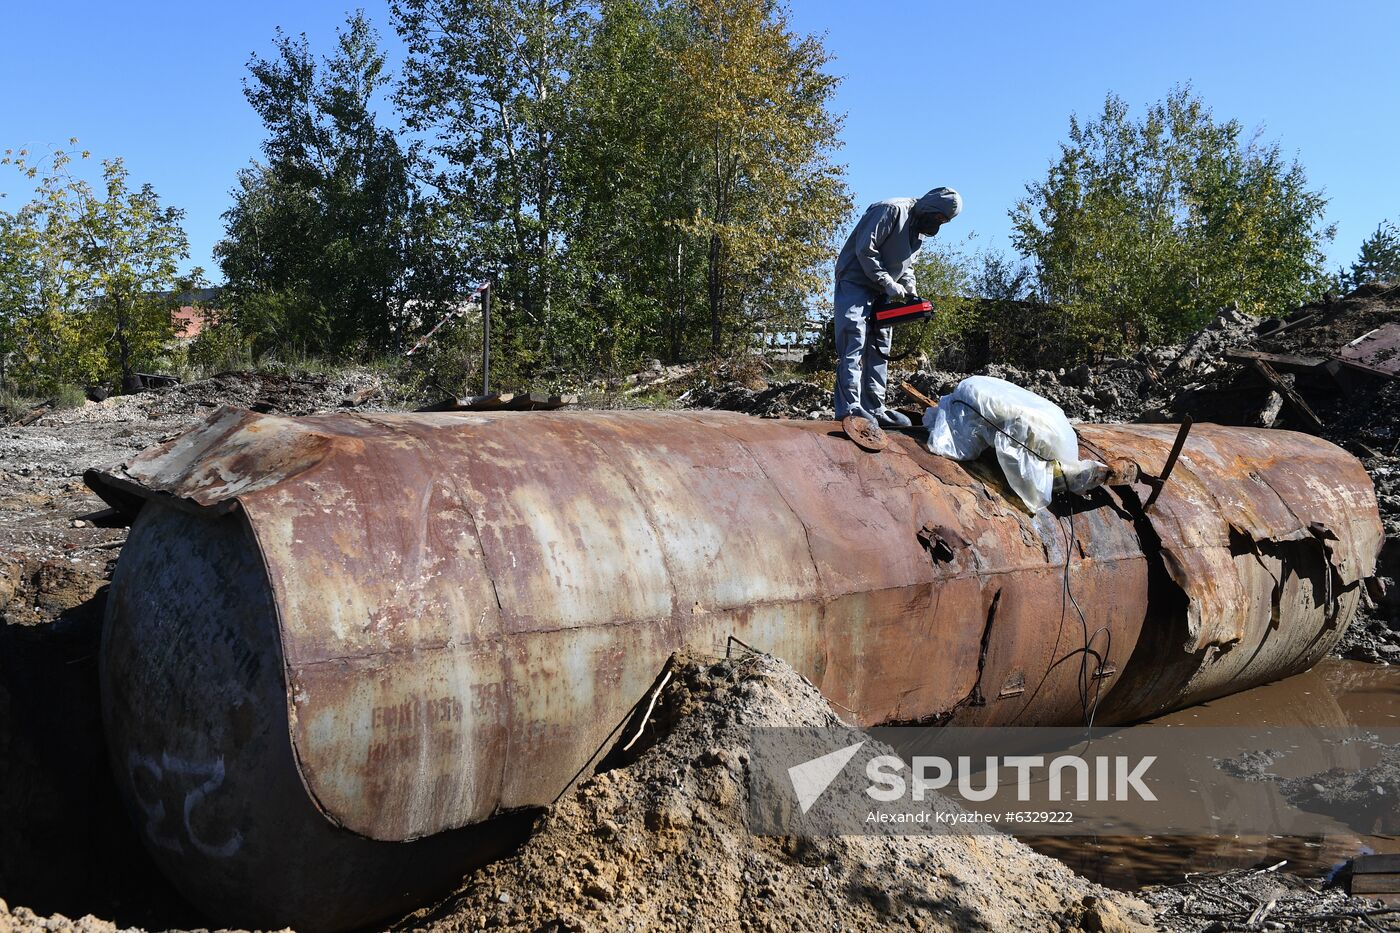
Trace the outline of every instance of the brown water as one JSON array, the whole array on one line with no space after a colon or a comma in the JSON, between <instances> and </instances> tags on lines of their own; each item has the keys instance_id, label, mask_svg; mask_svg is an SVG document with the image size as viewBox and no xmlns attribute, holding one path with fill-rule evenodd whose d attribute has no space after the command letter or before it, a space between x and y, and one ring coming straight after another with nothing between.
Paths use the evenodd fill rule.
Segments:
<instances>
[{"instance_id":1,"label":"brown water","mask_svg":"<svg viewBox=\"0 0 1400 933\"><path fill-rule=\"evenodd\" d=\"M1342 861L1367 852L1400 852L1400 837L1344 833L1310 837L1252 836L1158 837L1027 837L1022 840L1039 852L1058 858L1086 877L1119 889L1132 890L1145 885L1178 882L1186 872L1211 871L1288 861L1288 870L1304 876L1324 876ZM1155 726L1400 726L1400 667L1329 659L1304 674L1160 717L1150 723Z\"/></svg>"}]
</instances>

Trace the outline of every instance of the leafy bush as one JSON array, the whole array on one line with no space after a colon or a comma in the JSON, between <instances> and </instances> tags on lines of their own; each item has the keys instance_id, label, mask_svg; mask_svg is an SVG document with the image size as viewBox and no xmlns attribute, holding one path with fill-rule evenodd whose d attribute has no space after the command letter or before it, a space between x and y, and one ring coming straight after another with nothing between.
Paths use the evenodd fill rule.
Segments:
<instances>
[{"instance_id":1,"label":"leafy bush","mask_svg":"<svg viewBox=\"0 0 1400 933\"><path fill-rule=\"evenodd\" d=\"M1178 89L1134 120L1122 99L1109 94L1100 114L1091 120L1070 119L1069 137L1043 180L1027 184L1027 194L1012 211L1014 245L1035 263L1040 293L1048 300L1070 309L1077 336L1108 350L1130 350L1146 342L1176 340L1207 322L1218 309L1233 302L1251 312L1292 307L1317 296L1325 287L1322 246L1335 231L1321 222L1327 199L1309 187L1302 165L1285 160L1278 145L1246 136L1237 120L1219 121L1189 87Z\"/></svg>"},{"instance_id":2,"label":"leafy bush","mask_svg":"<svg viewBox=\"0 0 1400 933\"><path fill-rule=\"evenodd\" d=\"M199 335L189 345L186 352L187 362L197 378L219 372L252 368L253 362L252 339L241 330L236 323L215 311L208 311L205 324Z\"/></svg>"}]
</instances>

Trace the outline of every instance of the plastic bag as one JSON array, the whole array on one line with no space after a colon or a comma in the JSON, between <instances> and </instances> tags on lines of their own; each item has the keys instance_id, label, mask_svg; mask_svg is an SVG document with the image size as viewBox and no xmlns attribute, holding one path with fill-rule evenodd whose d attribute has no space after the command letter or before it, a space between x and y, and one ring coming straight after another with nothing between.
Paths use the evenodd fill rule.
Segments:
<instances>
[{"instance_id":1,"label":"plastic bag","mask_svg":"<svg viewBox=\"0 0 1400 933\"><path fill-rule=\"evenodd\" d=\"M1048 400L1008 381L986 376L964 378L951 394L942 397L937 408L927 409L923 421L929 432L928 449L933 453L959 460L972 460L991 445L1010 486L1033 512L1049 506L1058 477L1069 491L1082 494L1102 484L1110 471L1099 461L1078 459L1078 438L1063 410Z\"/></svg>"}]
</instances>

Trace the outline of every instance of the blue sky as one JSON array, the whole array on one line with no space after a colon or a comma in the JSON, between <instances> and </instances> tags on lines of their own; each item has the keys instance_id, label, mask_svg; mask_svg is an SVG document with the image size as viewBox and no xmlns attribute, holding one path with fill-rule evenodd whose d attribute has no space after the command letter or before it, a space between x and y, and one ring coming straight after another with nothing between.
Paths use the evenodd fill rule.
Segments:
<instances>
[{"instance_id":1,"label":"blue sky","mask_svg":"<svg viewBox=\"0 0 1400 933\"><path fill-rule=\"evenodd\" d=\"M1329 250L1334 266L1352 260L1362 239L1384 219L1400 219L1400 67L1395 66L1395 37L1400 34L1400 2L1225 2L939 3L797 0L791 6L796 27L824 35L843 81L836 106L848 114L841 157L859 204L948 184L964 193L966 213L944 235L974 235L973 247L1009 248L1007 213L1028 180L1042 176L1072 113L1093 114L1111 89L1138 109L1188 80L1217 113L1258 128L1305 164L1312 186L1325 188L1339 235ZM134 1L43 4L12 1L0 5L0 148L61 146L73 135L97 157L124 156L135 181L151 181L167 202L185 208L194 263L219 278L211 257L235 171L258 154L263 129L240 93L249 53L268 54L275 27L309 34L314 48L326 50L348 6L333 0L219 3ZM399 55L383 1L371 0L364 7L384 35L392 62ZM10 209L25 192L6 166L0 182Z\"/></svg>"}]
</instances>

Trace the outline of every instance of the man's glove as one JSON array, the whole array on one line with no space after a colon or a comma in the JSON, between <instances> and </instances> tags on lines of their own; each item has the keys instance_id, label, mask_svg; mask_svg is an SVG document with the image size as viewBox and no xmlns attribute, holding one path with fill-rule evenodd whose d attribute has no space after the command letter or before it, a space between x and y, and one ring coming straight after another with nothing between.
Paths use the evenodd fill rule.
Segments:
<instances>
[{"instance_id":1,"label":"man's glove","mask_svg":"<svg viewBox=\"0 0 1400 933\"><path fill-rule=\"evenodd\" d=\"M886 294L887 298L893 301L902 300L908 295L906 288L898 282L892 281L886 288Z\"/></svg>"}]
</instances>

